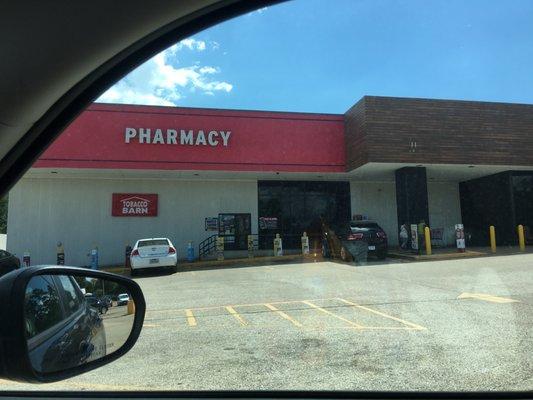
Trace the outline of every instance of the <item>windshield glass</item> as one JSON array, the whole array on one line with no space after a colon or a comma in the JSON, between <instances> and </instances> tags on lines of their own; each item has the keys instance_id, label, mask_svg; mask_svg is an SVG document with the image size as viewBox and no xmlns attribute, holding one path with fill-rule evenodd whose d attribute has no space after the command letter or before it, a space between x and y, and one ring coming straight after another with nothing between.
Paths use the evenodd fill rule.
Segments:
<instances>
[{"instance_id":1,"label":"windshield glass","mask_svg":"<svg viewBox=\"0 0 533 400\"><path fill-rule=\"evenodd\" d=\"M350 227L352 230L357 229L378 229L379 227L376 223L364 222L356 222L352 221L350 224Z\"/></svg>"},{"instance_id":2,"label":"windshield glass","mask_svg":"<svg viewBox=\"0 0 533 400\"><path fill-rule=\"evenodd\" d=\"M46 150L0 203L1 247L15 255L0 272L30 265L57 264L109 271L136 280L146 297L146 314L142 331L133 349L113 363L63 381L41 386L0 380L0 388L18 390L315 390L366 391L509 391L533 389L533 294L533 1L368 0L295 0L258 9L182 39L153 57L102 93ZM52 315L77 312L80 306L112 324L116 311L130 317L135 311L129 296L105 285L82 287L83 294L93 293L99 303L90 307L72 290L58 292L42 278L30 290L45 292L54 313L34 316L37 335L54 323Z\"/></svg>"}]
</instances>

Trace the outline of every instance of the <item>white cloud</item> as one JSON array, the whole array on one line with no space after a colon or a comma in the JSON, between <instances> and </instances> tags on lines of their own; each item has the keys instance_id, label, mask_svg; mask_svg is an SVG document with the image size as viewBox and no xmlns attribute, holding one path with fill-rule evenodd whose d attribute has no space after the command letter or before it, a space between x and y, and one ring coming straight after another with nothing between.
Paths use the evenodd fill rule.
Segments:
<instances>
[{"instance_id":1,"label":"white cloud","mask_svg":"<svg viewBox=\"0 0 533 400\"><path fill-rule=\"evenodd\" d=\"M129 87L125 86L123 82L121 82L111 88L102 95L97 101L105 103L115 103L136 104L151 105L174 106L175 103L162 97L158 96L155 94L143 93L136 91Z\"/></svg>"},{"instance_id":2,"label":"white cloud","mask_svg":"<svg viewBox=\"0 0 533 400\"><path fill-rule=\"evenodd\" d=\"M204 66L199 69L199 72L205 74L212 74L220 72L218 68L213 67L209 66Z\"/></svg>"},{"instance_id":3,"label":"white cloud","mask_svg":"<svg viewBox=\"0 0 533 400\"><path fill-rule=\"evenodd\" d=\"M252 11L245 15L250 16L251 16L255 14L261 14L265 12L268 8L269 7L263 7L256 10Z\"/></svg>"},{"instance_id":4,"label":"white cloud","mask_svg":"<svg viewBox=\"0 0 533 400\"><path fill-rule=\"evenodd\" d=\"M176 46L179 50L180 49L185 46L186 47L190 50L194 50L203 51L206 49L206 45L205 41L199 40L192 38L182 40L172 47Z\"/></svg>"},{"instance_id":5,"label":"white cloud","mask_svg":"<svg viewBox=\"0 0 533 400\"><path fill-rule=\"evenodd\" d=\"M96 102L156 105L172 106L177 104L187 90L212 96L219 92L230 93L233 88L233 84L213 78L222 71L217 66L195 64L178 68L174 66L177 62L177 54L185 49L197 51L204 51L207 44L203 41L189 38L177 43L154 57L139 67L100 96Z\"/></svg>"}]
</instances>

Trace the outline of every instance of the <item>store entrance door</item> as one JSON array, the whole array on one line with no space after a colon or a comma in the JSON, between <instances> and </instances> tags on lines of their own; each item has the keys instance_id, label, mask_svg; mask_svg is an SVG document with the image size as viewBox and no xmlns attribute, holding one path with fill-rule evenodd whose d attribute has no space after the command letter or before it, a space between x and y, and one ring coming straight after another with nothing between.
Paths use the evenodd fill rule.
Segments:
<instances>
[{"instance_id":1,"label":"store entrance door","mask_svg":"<svg viewBox=\"0 0 533 400\"><path fill-rule=\"evenodd\" d=\"M247 250L247 239L251 232L251 213L224 213L219 215L219 236L223 236L225 245L224 246L225 250Z\"/></svg>"}]
</instances>

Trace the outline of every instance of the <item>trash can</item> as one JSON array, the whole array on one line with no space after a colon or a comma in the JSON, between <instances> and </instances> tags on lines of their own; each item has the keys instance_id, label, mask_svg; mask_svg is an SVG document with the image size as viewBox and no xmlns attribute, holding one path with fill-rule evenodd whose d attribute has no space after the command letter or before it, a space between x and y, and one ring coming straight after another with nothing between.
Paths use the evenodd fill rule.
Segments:
<instances>
[{"instance_id":1,"label":"trash can","mask_svg":"<svg viewBox=\"0 0 533 400\"><path fill-rule=\"evenodd\" d=\"M125 248L125 268L129 269L130 267L131 269L131 261L130 257L132 252L132 248L131 245L127 244Z\"/></svg>"},{"instance_id":2,"label":"trash can","mask_svg":"<svg viewBox=\"0 0 533 400\"><path fill-rule=\"evenodd\" d=\"M193 262L195 258L194 253L194 249L192 240L188 242L187 251L187 261L189 262Z\"/></svg>"}]
</instances>

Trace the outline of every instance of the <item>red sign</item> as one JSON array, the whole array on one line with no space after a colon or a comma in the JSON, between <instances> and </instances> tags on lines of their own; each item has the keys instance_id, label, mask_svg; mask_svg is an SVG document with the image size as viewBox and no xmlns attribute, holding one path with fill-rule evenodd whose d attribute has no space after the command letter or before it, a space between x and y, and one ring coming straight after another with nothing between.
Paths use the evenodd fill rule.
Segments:
<instances>
[{"instance_id":1,"label":"red sign","mask_svg":"<svg viewBox=\"0 0 533 400\"><path fill-rule=\"evenodd\" d=\"M346 171L345 156L344 115L226 110L196 109L169 107L93 104L76 119L41 156L33 167L56 168L141 169L168 170L201 170L295 172L326 172L337 173Z\"/></svg>"},{"instance_id":2,"label":"red sign","mask_svg":"<svg viewBox=\"0 0 533 400\"><path fill-rule=\"evenodd\" d=\"M149 217L157 216L158 208L158 195L156 194L121 193L113 193L112 198L112 216L118 216L122 217L126 216Z\"/></svg>"}]
</instances>

